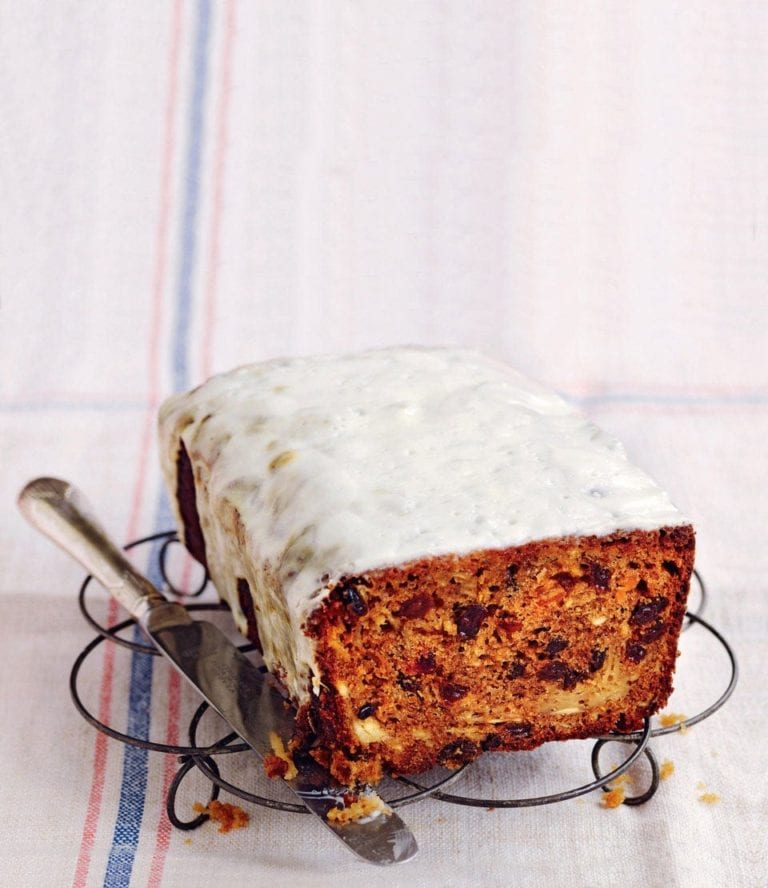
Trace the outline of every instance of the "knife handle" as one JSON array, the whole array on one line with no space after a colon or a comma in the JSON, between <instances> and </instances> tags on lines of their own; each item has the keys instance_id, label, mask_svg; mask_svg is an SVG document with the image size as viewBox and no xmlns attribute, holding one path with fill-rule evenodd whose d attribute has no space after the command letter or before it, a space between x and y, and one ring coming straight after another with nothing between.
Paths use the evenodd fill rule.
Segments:
<instances>
[{"instance_id":1,"label":"knife handle","mask_svg":"<svg viewBox=\"0 0 768 888\"><path fill-rule=\"evenodd\" d=\"M133 567L121 551L110 539L93 514L87 501L74 485L59 479L42 477L28 483L18 497L19 508L29 522L74 558L105 587L114 598L136 619L143 624L152 608L170 604L146 577Z\"/></svg>"}]
</instances>

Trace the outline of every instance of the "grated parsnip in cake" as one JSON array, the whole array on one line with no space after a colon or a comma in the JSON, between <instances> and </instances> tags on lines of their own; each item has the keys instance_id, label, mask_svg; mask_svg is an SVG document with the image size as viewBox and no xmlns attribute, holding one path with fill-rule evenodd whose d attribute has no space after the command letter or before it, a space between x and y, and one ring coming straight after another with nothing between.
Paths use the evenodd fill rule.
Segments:
<instances>
[{"instance_id":1,"label":"grated parsnip in cake","mask_svg":"<svg viewBox=\"0 0 768 888\"><path fill-rule=\"evenodd\" d=\"M165 402L160 413L161 458L184 542L208 572L242 632L260 645L268 668L279 678L299 709L294 748L305 747L345 783L376 782L384 772L417 773L438 763L455 767L487 750L530 749L546 741L636 729L668 699L694 555L694 530L654 481L627 460L623 447L553 393L503 365L462 349L393 348L349 355L279 360L239 368Z\"/></svg>"}]
</instances>

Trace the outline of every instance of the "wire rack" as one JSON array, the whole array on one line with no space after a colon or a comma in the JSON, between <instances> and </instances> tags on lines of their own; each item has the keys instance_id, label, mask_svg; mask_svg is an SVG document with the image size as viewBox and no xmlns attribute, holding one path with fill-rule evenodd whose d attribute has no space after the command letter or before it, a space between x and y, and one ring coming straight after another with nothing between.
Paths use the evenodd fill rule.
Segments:
<instances>
[{"instance_id":1,"label":"wire rack","mask_svg":"<svg viewBox=\"0 0 768 888\"><path fill-rule=\"evenodd\" d=\"M661 769L649 742L654 738L684 730L704 720L720 709L732 694L738 680L738 666L733 650L721 633L701 616L707 597L706 588L700 573L693 571L698 600L695 609L687 611L683 631L693 628L707 632L723 647L730 665L730 674L726 688L714 702L694 715L665 726L653 726L651 719L646 719L642 730L632 733L595 736L590 759L592 779L570 789L550 794L520 798L480 798L446 791L472 764L453 770L438 768L417 777L387 778L377 789L390 806L399 807L429 798L452 804L488 808L521 808L562 802L597 790L609 791L609 784L644 758L646 762L647 787L641 792L624 796L623 805L639 805L648 801L658 790ZM258 776L258 793L246 788L221 774L233 757L255 755L232 731L207 744L199 740L202 722L211 708L203 701L193 713L187 729L188 745L177 745L152 741L124 733L98 719L83 703L78 684L83 665L103 643L112 643L143 656L159 656L154 646L120 635L135 624L130 618L110 627L102 626L89 612L86 594L93 578L88 576L81 585L78 597L79 607L86 621L97 634L77 656L70 673L70 691L77 711L95 728L117 741L151 751L173 755L178 758L178 768L167 792L166 807L171 824L182 830L195 829L209 818L204 812L190 820L182 819L177 812L177 797L180 786L190 772L196 771L210 782L210 801L216 800L222 790L253 805L295 813L308 813L304 807L280 797L285 793L280 781ZM150 575L162 578L166 592L184 600L189 611L200 613L228 610L225 604L191 601L201 597L210 584L208 574L191 593L176 587L169 577L168 561L171 548L180 543L174 530L138 539L125 547L127 551L150 545ZM601 766L601 752L607 743L618 743L627 748L628 753L621 763L604 772ZM240 644L239 649L258 658L254 644ZM260 768L248 768L249 781L261 773Z\"/></svg>"}]
</instances>

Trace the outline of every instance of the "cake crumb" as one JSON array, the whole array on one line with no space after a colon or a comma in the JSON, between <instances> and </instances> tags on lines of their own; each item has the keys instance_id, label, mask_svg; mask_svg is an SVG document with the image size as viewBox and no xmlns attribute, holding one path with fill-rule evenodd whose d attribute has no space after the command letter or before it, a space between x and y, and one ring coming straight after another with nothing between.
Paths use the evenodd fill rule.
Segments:
<instances>
[{"instance_id":1,"label":"cake crumb","mask_svg":"<svg viewBox=\"0 0 768 888\"><path fill-rule=\"evenodd\" d=\"M380 814L390 814L391 810L376 793L367 793L359 796L356 800L341 807L333 807L327 813L326 818L331 824L341 825L351 822L371 818Z\"/></svg>"},{"instance_id":2,"label":"cake crumb","mask_svg":"<svg viewBox=\"0 0 768 888\"><path fill-rule=\"evenodd\" d=\"M679 733L683 733L687 732L688 728L684 723L687 717L685 714L679 713L664 713L659 716L660 725L664 727L670 727L676 725L680 725Z\"/></svg>"},{"instance_id":3,"label":"cake crumb","mask_svg":"<svg viewBox=\"0 0 768 888\"><path fill-rule=\"evenodd\" d=\"M215 822L219 823L219 833L227 833L234 829L244 828L249 822L249 814L238 806L229 803L212 800L206 807L199 802L193 803L193 810L197 813L206 815Z\"/></svg>"},{"instance_id":4,"label":"cake crumb","mask_svg":"<svg viewBox=\"0 0 768 888\"><path fill-rule=\"evenodd\" d=\"M667 779L672 776L675 770L674 763L670 760L664 760L661 764L659 771L659 776L662 781Z\"/></svg>"},{"instance_id":5,"label":"cake crumb","mask_svg":"<svg viewBox=\"0 0 768 888\"><path fill-rule=\"evenodd\" d=\"M601 806L609 809L618 807L622 805L626 797L626 788L630 788L634 783L632 775L627 771L612 779L607 786L607 790L603 795L600 801ZM611 770L616 770L619 766L616 764L611 764Z\"/></svg>"},{"instance_id":6,"label":"cake crumb","mask_svg":"<svg viewBox=\"0 0 768 888\"><path fill-rule=\"evenodd\" d=\"M635 782L628 771L620 775L610 782L609 787L611 790L626 786L630 786Z\"/></svg>"},{"instance_id":7,"label":"cake crumb","mask_svg":"<svg viewBox=\"0 0 768 888\"><path fill-rule=\"evenodd\" d=\"M623 804L625 797L625 793L622 787L618 787L610 790L604 794L600 802L603 807L610 809L617 808Z\"/></svg>"},{"instance_id":8,"label":"cake crumb","mask_svg":"<svg viewBox=\"0 0 768 888\"><path fill-rule=\"evenodd\" d=\"M297 769L290 755L285 748L282 740L276 732L270 732L270 743L273 753L265 756L263 762L263 767L266 774L270 779L278 777L286 780L290 780L296 777L298 773Z\"/></svg>"},{"instance_id":9,"label":"cake crumb","mask_svg":"<svg viewBox=\"0 0 768 888\"><path fill-rule=\"evenodd\" d=\"M193 844L192 843L192 839L189 837L188 837L184 839L184 844L189 845Z\"/></svg>"},{"instance_id":10,"label":"cake crumb","mask_svg":"<svg viewBox=\"0 0 768 888\"><path fill-rule=\"evenodd\" d=\"M703 780L699 780L696 784L696 789L701 790L705 789L706 788L706 784Z\"/></svg>"},{"instance_id":11,"label":"cake crumb","mask_svg":"<svg viewBox=\"0 0 768 888\"><path fill-rule=\"evenodd\" d=\"M699 796L699 801L706 804L713 805L719 803L721 797L715 793L707 792Z\"/></svg>"}]
</instances>

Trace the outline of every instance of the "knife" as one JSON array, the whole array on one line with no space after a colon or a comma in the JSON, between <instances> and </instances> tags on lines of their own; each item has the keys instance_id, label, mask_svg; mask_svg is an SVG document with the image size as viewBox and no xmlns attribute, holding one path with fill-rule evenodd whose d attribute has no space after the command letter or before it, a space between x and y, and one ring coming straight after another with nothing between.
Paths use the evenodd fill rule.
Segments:
<instances>
[{"instance_id":1,"label":"knife","mask_svg":"<svg viewBox=\"0 0 768 888\"><path fill-rule=\"evenodd\" d=\"M213 623L192 619L184 607L167 600L145 576L135 569L102 529L81 493L72 485L56 478L38 478L26 485L18 497L19 508L29 522L76 559L125 607L155 646L262 759L284 749L293 733L294 713L279 692L242 652ZM409 860L419 848L408 826L369 788L358 791L342 785L308 755L294 756L296 775L284 780L308 808L350 851L371 864L386 865ZM343 821L345 809L353 819ZM370 812L354 819L356 812Z\"/></svg>"}]
</instances>

